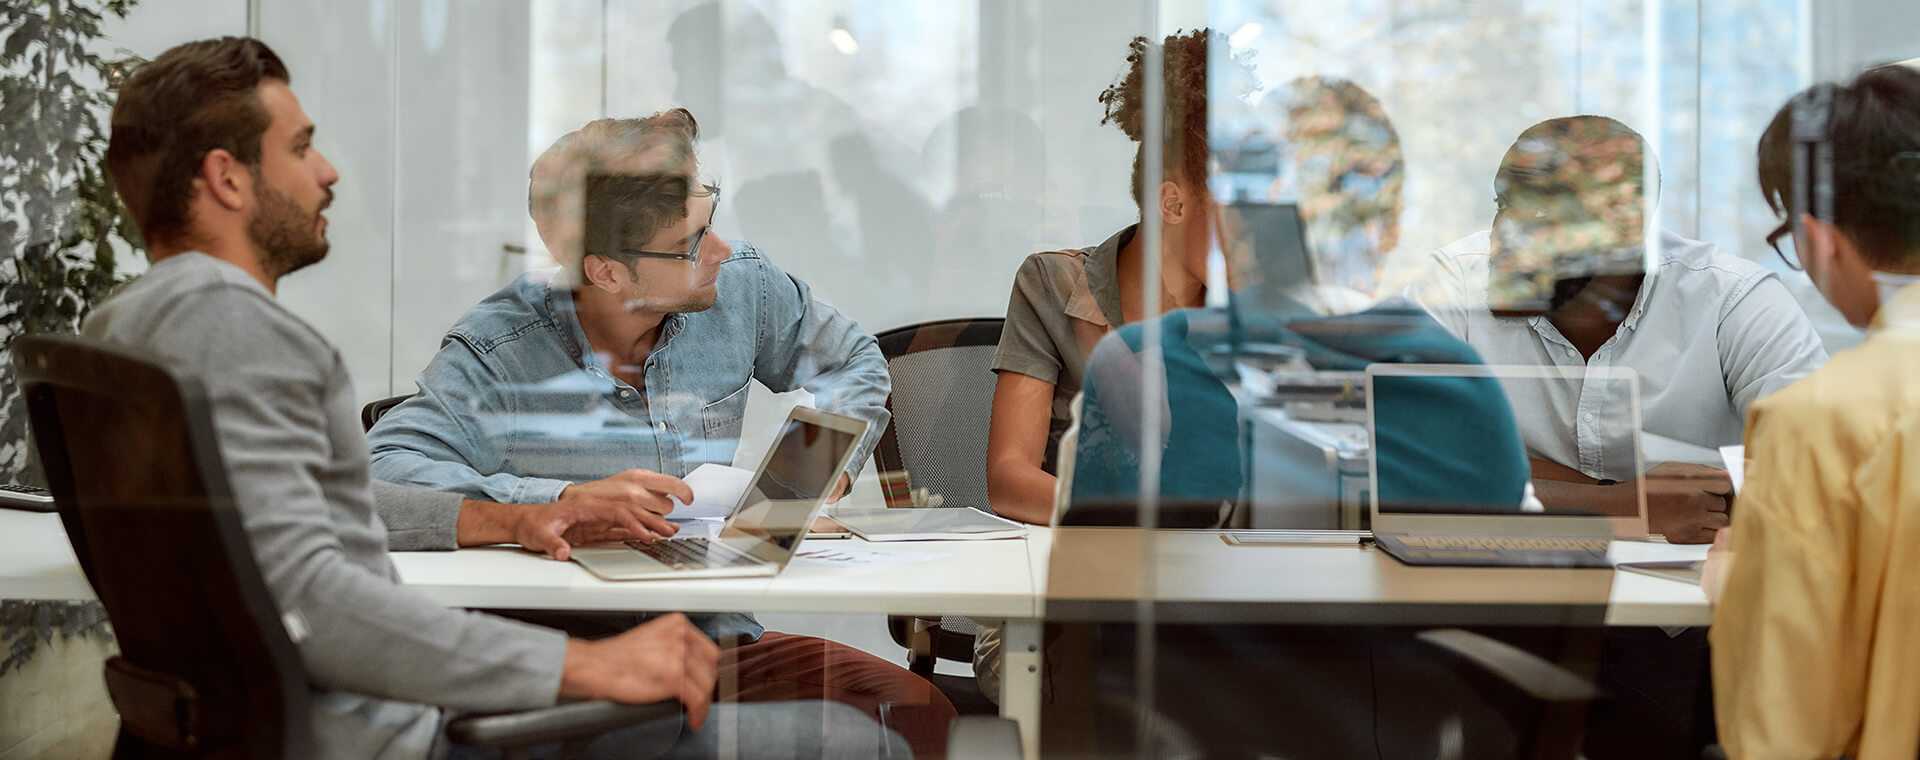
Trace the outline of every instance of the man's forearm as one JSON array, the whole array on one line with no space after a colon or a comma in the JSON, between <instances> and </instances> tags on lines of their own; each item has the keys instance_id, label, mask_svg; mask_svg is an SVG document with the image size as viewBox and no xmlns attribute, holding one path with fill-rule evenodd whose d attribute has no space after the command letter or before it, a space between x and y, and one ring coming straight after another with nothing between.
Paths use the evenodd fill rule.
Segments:
<instances>
[{"instance_id":1,"label":"man's forearm","mask_svg":"<svg viewBox=\"0 0 1920 760\"><path fill-rule=\"evenodd\" d=\"M512 504L466 499L461 502L456 524L456 541L459 547L480 546L516 542L516 523L532 505Z\"/></svg>"}]
</instances>

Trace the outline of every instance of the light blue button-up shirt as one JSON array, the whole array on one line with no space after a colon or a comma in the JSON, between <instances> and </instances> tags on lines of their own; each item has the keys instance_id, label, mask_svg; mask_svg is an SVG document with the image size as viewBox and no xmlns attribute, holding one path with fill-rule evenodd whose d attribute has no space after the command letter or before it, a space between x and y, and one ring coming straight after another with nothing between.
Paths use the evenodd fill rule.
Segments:
<instances>
[{"instance_id":1,"label":"light blue button-up shirt","mask_svg":"<svg viewBox=\"0 0 1920 760\"><path fill-rule=\"evenodd\" d=\"M1648 272L1632 309L1614 335L1587 359L1544 317L1496 318L1486 306L1490 236L1483 231L1449 245L1432 256L1433 274L1408 292L1445 326L1479 352L1489 364L1592 368L1625 367L1638 374L1641 415L1639 443L1646 467L1669 460L1718 465L1717 447L1741 444L1746 412L1755 401L1804 377L1824 364L1828 356L1804 312L1774 273L1751 261L1720 253L1713 245L1662 232L1656 266ZM1531 452L1601 479L1625 480L1635 477L1632 408L1624 384L1570 380L1563 382L1515 384L1508 389L1524 441Z\"/></svg>"},{"instance_id":2,"label":"light blue button-up shirt","mask_svg":"<svg viewBox=\"0 0 1920 760\"><path fill-rule=\"evenodd\" d=\"M850 475L856 475L890 418L885 402L891 388L887 366L874 338L832 307L813 298L808 285L778 269L751 245L739 241L719 271L717 303L706 311L669 315L644 366L645 386L637 389L613 375L606 356L593 353L576 315L572 292L550 284L553 271L528 273L476 305L449 330L437 355L417 380L420 393L387 413L370 432L374 477L513 504L556 501L564 487L638 467L680 477L703 463L732 463L752 380L758 380L777 393L805 387L820 408L872 421Z\"/></svg>"}]
</instances>

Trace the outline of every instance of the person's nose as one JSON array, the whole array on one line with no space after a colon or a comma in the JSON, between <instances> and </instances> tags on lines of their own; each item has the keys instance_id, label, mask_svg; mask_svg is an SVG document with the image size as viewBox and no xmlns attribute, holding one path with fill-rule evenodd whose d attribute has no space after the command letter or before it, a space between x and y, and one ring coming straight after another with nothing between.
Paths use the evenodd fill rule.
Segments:
<instances>
[{"instance_id":1,"label":"person's nose","mask_svg":"<svg viewBox=\"0 0 1920 760\"><path fill-rule=\"evenodd\" d=\"M729 259L733 252L730 244L718 236L709 233L703 242L703 249L701 253L703 262L710 262L716 265Z\"/></svg>"},{"instance_id":2,"label":"person's nose","mask_svg":"<svg viewBox=\"0 0 1920 760\"><path fill-rule=\"evenodd\" d=\"M339 173L332 163L317 151L314 151L320 164L320 171L319 182L323 188L329 188L339 181Z\"/></svg>"}]
</instances>

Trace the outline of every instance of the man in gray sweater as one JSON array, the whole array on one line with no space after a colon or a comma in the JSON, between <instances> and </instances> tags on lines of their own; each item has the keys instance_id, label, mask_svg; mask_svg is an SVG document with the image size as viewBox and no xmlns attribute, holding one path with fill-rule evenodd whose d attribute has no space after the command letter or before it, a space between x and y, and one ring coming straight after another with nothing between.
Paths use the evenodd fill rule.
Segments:
<instances>
[{"instance_id":1,"label":"man in gray sweater","mask_svg":"<svg viewBox=\"0 0 1920 760\"><path fill-rule=\"evenodd\" d=\"M387 554L389 533L374 509L375 500L433 500L457 497L369 483L367 446L357 421L348 374L340 354L326 339L274 299L280 277L321 260L328 251L325 216L338 174L312 145L314 128L290 89L287 68L265 44L245 37L181 44L142 67L123 85L113 113L108 163L121 197L141 228L154 266L88 318L86 335L151 350L207 383L219 442L255 558L300 652L313 687L311 756L424 758L448 751L440 731L447 712L537 708L565 699L602 699L638 703L677 699L686 706L684 725L645 725L610 734L593 746L594 757L713 756L722 744L757 757L904 755L900 742L854 710L821 702L711 706L718 659L716 646L680 615L661 617L614 637L592 641L485 615L446 609L401 585ZM517 521L512 530L559 540L584 533L648 535L655 531L622 506L576 504L544 510L540 520ZM448 530L448 526L398 525L395 532ZM451 747L456 755L486 756L473 748Z\"/></svg>"}]
</instances>

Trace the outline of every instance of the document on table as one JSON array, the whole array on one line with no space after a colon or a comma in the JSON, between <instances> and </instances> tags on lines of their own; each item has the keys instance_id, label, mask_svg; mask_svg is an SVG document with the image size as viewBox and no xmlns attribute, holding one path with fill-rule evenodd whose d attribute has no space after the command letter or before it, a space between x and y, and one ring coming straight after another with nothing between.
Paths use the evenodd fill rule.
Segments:
<instances>
[{"instance_id":1,"label":"document on table","mask_svg":"<svg viewBox=\"0 0 1920 760\"><path fill-rule=\"evenodd\" d=\"M752 483L754 471L717 464L702 464L683 479L694 493L694 503L682 504L677 498L673 499L676 508L666 516L671 520L684 521L703 519L724 519L728 517Z\"/></svg>"},{"instance_id":2,"label":"document on table","mask_svg":"<svg viewBox=\"0 0 1920 760\"><path fill-rule=\"evenodd\" d=\"M1745 463L1744 446L1722 446L1719 450L1722 457L1733 488L1737 495L1741 487L1744 479L1744 467Z\"/></svg>"}]
</instances>

